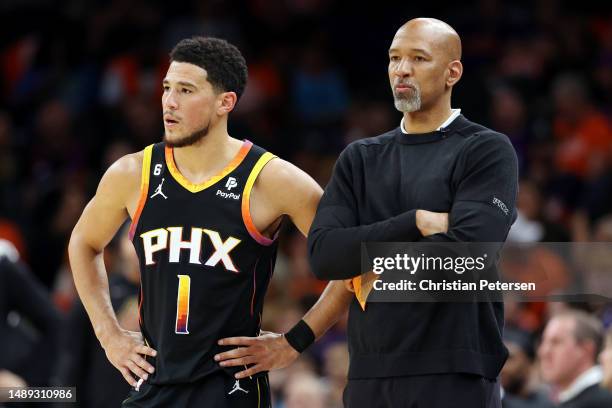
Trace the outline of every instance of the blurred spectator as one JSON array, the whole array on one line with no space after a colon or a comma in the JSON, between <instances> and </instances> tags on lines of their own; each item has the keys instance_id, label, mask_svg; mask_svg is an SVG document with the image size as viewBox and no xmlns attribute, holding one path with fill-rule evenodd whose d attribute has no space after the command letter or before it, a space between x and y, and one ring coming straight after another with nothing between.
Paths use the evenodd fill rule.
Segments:
<instances>
[{"instance_id":1,"label":"blurred spectator","mask_svg":"<svg viewBox=\"0 0 612 408\"><path fill-rule=\"evenodd\" d=\"M591 177L600 173L610 157L612 142L612 130L609 120L592 105L586 85L582 79L573 74L566 74L557 78L553 85L553 95L556 112L556 116L553 123L555 137L560 143L557 149L556 160L560 170L579 178Z\"/></svg>"},{"instance_id":2,"label":"blurred spectator","mask_svg":"<svg viewBox=\"0 0 612 408\"><path fill-rule=\"evenodd\" d=\"M17 252L16 256L23 259L27 259L26 247L24 239L21 231L18 225L10 220L6 219L0 217L0 240L4 240L9 242L14 248Z\"/></svg>"},{"instance_id":3,"label":"blurred spectator","mask_svg":"<svg viewBox=\"0 0 612 408\"><path fill-rule=\"evenodd\" d=\"M541 390L537 390L533 380L534 374L534 364L535 354L533 340L528 332L515 329L504 329L504 342L509 351L509 355L501 373L501 383L504 391L503 395L502 404L502 408L552 408L554 405Z\"/></svg>"},{"instance_id":4,"label":"blurred spectator","mask_svg":"<svg viewBox=\"0 0 612 408\"><path fill-rule=\"evenodd\" d=\"M31 267L38 271L40 279L48 288L58 284L58 279L61 287L61 269L67 266L67 244L72 230L86 204L85 192L82 186L75 182L70 182L67 177L65 185L54 185L45 193L45 197L38 203L34 220L35 224L30 232L30 252L37 255L30 259Z\"/></svg>"},{"instance_id":5,"label":"blurred spectator","mask_svg":"<svg viewBox=\"0 0 612 408\"><path fill-rule=\"evenodd\" d=\"M13 215L17 213L18 204L12 198L15 191L18 187L19 178L22 177L21 170L22 166L19 162L18 137L11 117L7 112L0 110L0 213Z\"/></svg>"},{"instance_id":6,"label":"blurred spectator","mask_svg":"<svg viewBox=\"0 0 612 408\"><path fill-rule=\"evenodd\" d=\"M570 311L554 315L546 326L538 352L541 362L542 377L554 387L553 396L559 403L559 407L590 408L606 408L612 406L612 394L599 386L603 378L601 367L596 365L596 360L601 348L603 339L602 326L598 319L584 312L578 311Z\"/></svg>"},{"instance_id":7,"label":"blurred spectator","mask_svg":"<svg viewBox=\"0 0 612 408\"><path fill-rule=\"evenodd\" d=\"M286 398L287 386L291 380L297 377L307 377L316 376L316 371L314 361L305 353L300 356L293 364L286 368L279 370L274 370L269 373L269 381L272 394L273 406L283 408Z\"/></svg>"},{"instance_id":8,"label":"blurred spectator","mask_svg":"<svg viewBox=\"0 0 612 408\"><path fill-rule=\"evenodd\" d=\"M601 216L602 204L605 212L610 211L606 204L612 202L612 197L608 190L612 183L608 174L610 170L610 158L612 151L612 124L591 102L586 85L580 77L567 73L557 78L553 85L553 97L556 113L553 123L553 131L557 143L555 160L559 173L556 178L553 193L561 199L567 210L580 206L591 219ZM584 227L578 231L579 237L584 234Z\"/></svg>"},{"instance_id":9,"label":"blurred spectator","mask_svg":"<svg viewBox=\"0 0 612 408\"><path fill-rule=\"evenodd\" d=\"M285 399L282 408L325 408L325 389L321 381L313 375L301 374L291 378L285 386Z\"/></svg>"},{"instance_id":10,"label":"blurred spectator","mask_svg":"<svg viewBox=\"0 0 612 408\"><path fill-rule=\"evenodd\" d=\"M518 91L508 86L498 86L493 91L491 101L491 122L492 128L508 136L516 151L519 165L519 174L524 174L526 169L529 143L533 136L528 128L527 119L527 109L524 101Z\"/></svg>"},{"instance_id":11,"label":"blurred spectator","mask_svg":"<svg viewBox=\"0 0 612 408\"><path fill-rule=\"evenodd\" d=\"M126 98L121 105L122 122L119 131L129 142L139 146L145 146L149 144L158 142L161 132L161 107L151 103L141 96L135 96L130 98Z\"/></svg>"},{"instance_id":12,"label":"blurred spectator","mask_svg":"<svg viewBox=\"0 0 612 408\"><path fill-rule=\"evenodd\" d=\"M612 329L608 329L606 333L604 344L604 348L599 356L599 360L601 364L603 371L603 379L601 385L608 390L612 392Z\"/></svg>"},{"instance_id":13,"label":"blurred spectator","mask_svg":"<svg viewBox=\"0 0 612 408\"><path fill-rule=\"evenodd\" d=\"M85 164L80 141L74 135L74 117L66 104L57 98L46 102L40 109L37 116L34 131L31 142L30 163L32 174L39 183L44 183L48 177L56 175L61 168L79 168Z\"/></svg>"},{"instance_id":14,"label":"blurred spectator","mask_svg":"<svg viewBox=\"0 0 612 408\"><path fill-rule=\"evenodd\" d=\"M306 47L300 55L301 64L295 73L293 80L294 106L299 118L308 124L328 123L340 119L342 114L346 111L348 103L347 89L339 70L329 65L329 59L322 53L323 44L315 42Z\"/></svg>"},{"instance_id":15,"label":"blurred spectator","mask_svg":"<svg viewBox=\"0 0 612 408\"><path fill-rule=\"evenodd\" d=\"M511 228L508 235L508 242L565 242L570 240L569 235L562 226L550 222L544 217L543 208L543 202L540 190L536 184L528 180L522 180L519 184L519 193L517 203L518 216Z\"/></svg>"},{"instance_id":16,"label":"blurred spectator","mask_svg":"<svg viewBox=\"0 0 612 408\"><path fill-rule=\"evenodd\" d=\"M128 394L130 387L121 374L108 360L95 335L83 305L77 301L68 315L63 332L61 356L56 375L56 385L67 386L76 386L78 390L78 407L87 408L102 408L119 406ZM113 263L114 267L107 264L109 271L109 286L111 301L121 327L127 330L139 331L138 314L138 292L140 281L140 273L137 256L127 233L128 228L124 226L118 233L109 248L111 252L118 252L117 261ZM67 404L71 407L76 405Z\"/></svg>"},{"instance_id":17,"label":"blurred spectator","mask_svg":"<svg viewBox=\"0 0 612 408\"><path fill-rule=\"evenodd\" d=\"M579 262L584 282L586 293L598 294L604 296L609 297L612 292L612 275L610 272L612 269L612 247L609 242L612 242L612 216L607 216L599 220L595 225L591 242L574 245L575 259Z\"/></svg>"},{"instance_id":18,"label":"blurred spectator","mask_svg":"<svg viewBox=\"0 0 612 408\"><path fill-rule=\"evenodd\" d=\"M328 392L327 402L325 405L326 408L343 408L343 402L342 398L344 389L347 383L347 378L349 363L349 359L348 346L346 342L339 342L330 346L325 350L324 355L323 372Z\"/></svg>"},{"instance_id":19,"label":"blurred spectator","mask_svg":"<svg viewBox=\"0 0 612 408\"><path fill-rule=\"evenodd\" d=\"M353 141L367 137L374 134L380 134L396 126L395 112L389 108L389 104L373 101L357 101L352 104L346 116L346 128L344 140L344 144L347 145Z\"/></svg>"},{"instance_id":20,"label":"blurred spectator","mask_svg":"<svg viewBox=\"0 0 612 408\"><path fill-rule=\"evenodd\" d=\"M593 241L598 242L612 242L612 215L608 215L608 216L600 220L597 224L594 229L594 234Z\"/></svg>"},{"instance_id":21,"label":"blurred spectator","mask_svg":"<svg viewBox=\"0 0 612 408\"><path fill-rule=\"evenodd\" d=\"M58 329L60 325L60 316L53 304L46 288L35 278L24 264L19 260L17 250L7 241L0 239L0 371L5 370L21 378L30 386L44 386L48 384L54 366L58 348ZM7 373L4 379L17 379Z\"/></svg>"}]
</instances>

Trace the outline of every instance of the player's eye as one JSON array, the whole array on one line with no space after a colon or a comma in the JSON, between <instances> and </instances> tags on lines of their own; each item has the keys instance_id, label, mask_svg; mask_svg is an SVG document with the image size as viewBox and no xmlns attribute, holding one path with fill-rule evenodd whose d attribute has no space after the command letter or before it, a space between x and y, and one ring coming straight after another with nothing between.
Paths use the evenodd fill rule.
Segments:
<instances>
[{"instance_id":1,"label":"player's eye","mask_svg":"<svg viewBox=\"0 0 612 408\"><path fill-rule=\"evenodd\" d=\"M191 94L192 92L192 90L184 88L183 87L182 92L186 94Z\"/></svg>"},{"instance_id":2,"label":"player's eye","mask_svg":"<svg viewBox=\"0 0 612 408\"><path fill-rule=\"evenodd\" d=\"M421 62L425 61L425 58L421 56L415 56L414 59L416 62Z\"/></svg>"},{"instance_id":3,"label":"player's eye","mask_svg":"<svg viewBox=\"0 0 612 408\"><path fill-rule=\"evenodd\" d=\"M164 92L170 91L169 90L169 86L165 85L163 87Z\"/></svg>"},{"instance_id":4,"label":"player's eye","mask_svg":"<svg viewBox=\"0 0 612 408\"><path fill-rule=\"evenodd\" d=\"M400 60L399 56L397 56L393 55L395 56L390 56L390 61L395 62L399 61Z\"/></svg>"}]
</instances>

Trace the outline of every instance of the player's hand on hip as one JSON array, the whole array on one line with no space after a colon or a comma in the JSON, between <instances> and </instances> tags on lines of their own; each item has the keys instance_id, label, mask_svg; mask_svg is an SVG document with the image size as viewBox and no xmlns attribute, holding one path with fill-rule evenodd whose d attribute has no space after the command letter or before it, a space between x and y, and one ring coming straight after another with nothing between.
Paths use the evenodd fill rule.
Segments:
<instances>
[{"instance_id":1,"label":"player's hand on hip","mask_svg":"<svg viewBox=\"0 0 612 408\"><path fill-rule=\"evenodd\" d=\"M239 379L251 376L259 372L283 368L291 364L300 355L287 341L283 335L269 332L263 332L259 337L237 337L227 338L219 340L219 345L226 346L238 346L237 348L216 355L215 360L223 367L227 367L253 365L253 366L245 370L239 372L234 376Z\"/></svg>"},{"instance_id":2,"label":"player's hand on hip","mask_svg":"<svg viewBox=\"0 0 612 408\"><path fill-rule=\"evenodd\" d=\"M446 233L448 230L448 226L449 222L448 213L443 213L433 212L425 210L416 210L416 226L420 231L423 236L427 236L439 233Z\"/></svg>"},{"instance_id":3,"label":"player's hand on hip","mask_svg":"<svg viewBox=\"0 0 612 408\"><path fill-rule=\"evenodd\" d=\"M134 375L146 381L149 374L154 372L154 367L146 361L144 356L156 357L156 351L145 344L141 333L126 330L122 330L116 334L108 337L108 340L102 345L111 364L118 369L129 384L134 387L137 385Z\"/></svg>"}]
</instances>

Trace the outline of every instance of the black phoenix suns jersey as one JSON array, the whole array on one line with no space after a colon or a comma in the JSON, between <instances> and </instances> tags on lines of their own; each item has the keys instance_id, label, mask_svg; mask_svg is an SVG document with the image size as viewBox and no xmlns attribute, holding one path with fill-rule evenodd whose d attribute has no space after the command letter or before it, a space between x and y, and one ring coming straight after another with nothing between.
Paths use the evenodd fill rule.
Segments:
<instances>
[{"instance_id":1,"label":"black phoenix suns jersey","mask_svg":"<svg viewBox=\"0 0 612 408\"><path fill-rule=\"evenodd\" d=\"M245 140L240 151L221 173L202 184L193 184L181 175L174 162L173 149L162 143L148 146L144 151L140 200L130 228L130 235L140 261L141 283L139 306L140 325L146 343L159 352L154 359L155 373L149 377L149 382L155 384L193 382L221 369L213 359L214 355L229 348L220 348L216 343L220 338L236 336L255 336L259 333L264 296L273 271L277 248L276 241L263 236L254 226L250 212L250 193L260 171L275 156Z\"/></svg>"}]
</instances>

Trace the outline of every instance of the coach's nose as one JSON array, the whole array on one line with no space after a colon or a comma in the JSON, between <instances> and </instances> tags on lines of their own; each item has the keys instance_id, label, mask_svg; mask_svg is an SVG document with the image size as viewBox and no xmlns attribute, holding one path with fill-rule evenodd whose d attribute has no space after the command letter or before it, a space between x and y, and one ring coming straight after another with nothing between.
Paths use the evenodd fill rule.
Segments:
<instances>
[{"instance_id":1,"label":"coach's nose","mask_svg":"<svg viewBox=\"0 0 612 408\"><path fill-rule=\"evenodd\" d=\"M413 76L413 67L411 63L409 58L401 58L402 59L396 63L392 73L399 78L409 77Z\"/></svg>"}]
</instances>

